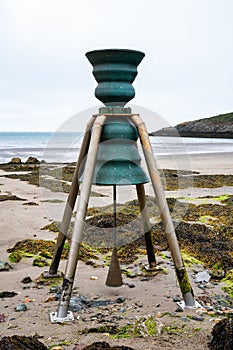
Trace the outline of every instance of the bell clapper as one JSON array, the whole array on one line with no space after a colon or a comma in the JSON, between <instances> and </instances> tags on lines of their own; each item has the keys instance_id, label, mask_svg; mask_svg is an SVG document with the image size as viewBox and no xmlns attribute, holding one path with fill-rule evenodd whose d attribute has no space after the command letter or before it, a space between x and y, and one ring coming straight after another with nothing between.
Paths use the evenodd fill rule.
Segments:
<instances>
[{"instance_id":1,"label":"bell clapper","mask_svg":"<svg viewBox=\"0 0 233 350\"><path fill-rule=\"evenodd\" d=\"M114 219L113 226L113 250L107 278L106 281L106 285L110 287L118 287L123 285L120 266L118 257L117 252L117 232L116 228L117 224L116 200L116 186L114 183L113 188L113 214Z\"/></svg>"}]
</instances>

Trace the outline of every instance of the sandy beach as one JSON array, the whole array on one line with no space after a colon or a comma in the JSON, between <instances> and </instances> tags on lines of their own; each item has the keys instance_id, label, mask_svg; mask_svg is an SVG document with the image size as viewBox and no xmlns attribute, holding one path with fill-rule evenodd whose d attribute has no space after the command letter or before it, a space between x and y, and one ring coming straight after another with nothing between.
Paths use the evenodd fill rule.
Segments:
<instances>
[{"instance_id":1,"label":"sandy beach","mask_svg":"<svg viewBox=\"0 0 233 350\"><path fill-rule=\"evenodd\" d=\"M61 220L67 193L53 192L47 189L32 185L18 179L8 178L9 172L0 169L0 195L13 195L19 197L14 200L10 199L0 200L0 261L9 263L12 268L8 271L0 271L0 292L7 291L18 293L13 297L0 298L0 314L4 315L1 323L0 336L24 335L29 336L37 335L40 341L48 347L63 350L81 349L95 341L105 341L112 345L122 345L131 347L136 350L179 349L189 349L202 350L207 349L213 327L224 315L215 313L214 317L204 309L178 311L176 299L181 296L169 250L156 250L157 264L167 273L145 274L135 273L132 279L128 273L123 275L124 286L117 288L106 287L105 283L108 267L105 263L104 255L99 255L96 268L79 261L74 284L74 296L82 295L91 300L111 300L112 303L97 307L90 307L74 313L76 321L65 324L51 324L49 318L50 313L57 310L58 302L50 291L51 286L37 283L39 277L46 267L33 266L33 257L23 257L18 263L10 262L7 249L11 248L19 241L27 239L55 240L57 234L48 230L40 230L55 220ZM199 173L199 175L233 175L233 154L229 153L212 154L191 155L190 162L185 161L185 167L177 170L187 170ZM195 198L203 197L206 201L208 196L217 197L225 195L233 195L233 186L223 184L219 187L206 188L196 187L166 191L166 196L170 198L182 198L187 203L193 203ZM138 318L147 317L151 315L161 333L155 336L145 335L133 335L125 338L118 335L111 334L110 326L116 326L118 330L135 323ZM213 283L208 287L202 289L195 281L197 272L206 271L205 265L193 264L187 267L196 300L206 300L216 295L225 297L226 293L222 289L224 282ZM109 205L112 201L110 188L100 188L96 187L92 189L106 197L92 197L89 203L90 207ZM130 264L121 266L122 270L137 271L148 262L146 255L141 254L136 261ZM157 160L160 169L178 169L174 165L172 159L164 157ZM134 198L134 190L124 191L119 194L118 202L123 202ZM15 308L20 304L25 304L28 310L16 312ZM62 260L60 264L60 270L64 272L67 260ZM21 281L26 277L30 277L32 282L25 284ZM105 326L105 331L101 332L96 329L101 326ZM183 164L181 158L179 164Z\"/></svg>"}]
</instances>

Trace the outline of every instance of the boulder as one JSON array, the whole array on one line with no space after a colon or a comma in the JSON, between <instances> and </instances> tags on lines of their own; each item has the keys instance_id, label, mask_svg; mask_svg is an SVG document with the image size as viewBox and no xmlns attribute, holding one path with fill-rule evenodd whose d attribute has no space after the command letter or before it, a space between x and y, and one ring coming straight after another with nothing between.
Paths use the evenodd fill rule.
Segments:
<instances>
[{"instance_id":1,"label":"boulder","mask_svg":"<svg viewBox=\"0 0 233 350\"><path fill-rule=\"evenodd\" d=\"M232 317L227 318L229 319L225 318L223 319L215 325L212 331L212 339L209 345L211 345L208 347L212 350L229 350L233 349L233 332L232 321L233 321Z\"/></svg>"},{"instance_id":2,"label":"boulder","mask_svg":"<svg viewBox=\"0 0 233 350\"><path fill-rule=\"evenodd\" d=\"M22 163L21 159L17 157L13 157L9 163L10 164L22 164Z\"/></svg>"},{"instance_id":3,"label":"boulder","mask_svg":"<svg viewBox=\"0 0 233 350\"><path fill-rule=\"evenodd\" d=\"M26 161L25 164L39 164L40 162L37 158L33 157L30 156Z\"/></svg>"}]
</instances>

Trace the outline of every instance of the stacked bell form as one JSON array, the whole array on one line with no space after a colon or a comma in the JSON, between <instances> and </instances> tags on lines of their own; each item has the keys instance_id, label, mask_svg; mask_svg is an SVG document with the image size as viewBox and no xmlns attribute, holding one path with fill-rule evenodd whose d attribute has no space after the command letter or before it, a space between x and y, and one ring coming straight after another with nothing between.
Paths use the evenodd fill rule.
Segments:
<instances>
[{"instance_id":1,"label":"stacked bell form","mask_svg":"<svg viewBox=\"0 0 233 350\"><path fill-rule=\"evenodd\" d=\"M116 49L108 49L104 50L98 50L87 52L86 56L93 66L93 74L98 84L95 90L95 96L107 106L123 106L135 96L135 91L132 84L137 74L137 67L145 55L144 53L136 50Z\"/></svg>"}]
</instances>

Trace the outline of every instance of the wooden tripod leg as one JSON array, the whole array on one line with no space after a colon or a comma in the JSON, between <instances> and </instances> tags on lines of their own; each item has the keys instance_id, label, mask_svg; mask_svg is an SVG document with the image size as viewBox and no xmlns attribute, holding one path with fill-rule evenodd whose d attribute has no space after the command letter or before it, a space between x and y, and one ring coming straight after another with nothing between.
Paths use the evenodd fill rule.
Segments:
<instances>
[{"instance_id":1,"label":"wooden tripod leg","mask_svg":"<svg viewBox=\"0 0 233 350\"><path fill-rule=\"evenodd\" d=\"M105 121L106 117L102 115L97 117L93 127L90 143L84 170L83 181L81 188L79 201L75 221L70 247L68 259L67 261L65 274L63 282L62 293L57 313L55 319L55 323L67 318L68 311L72 290L75 273L79 255L80 246L83 239L83 231L87 208L89 200L94 172L99 144L103 125Z\"/></svg>"},{"instance_id":2,"label":"wooden tripod leg","mask_svg":"<svg viewBox=\"0 0 233 350\"><path fill-rule=\"evenodd\" d=\"M138 130L140 139L151 180L154 192L157 198L158 203L160 210L161 216L165 230L166 237L171 253L175 267L178 280L179 284L184 300L186 307L194 307L195 305L194 296L192 288L190 284L187 272L184 265L179 246L175 231L173 225L169 210L160 176L156 162L154 157L152 148L147 130L145 124L142 120L137 114L131 117L133 122Z\"/></svg>"},{"instance_id":3,"label":"wooden tripod leg","mask_svg":"<svg viewBox=\"0 0 233 350\"><path fill-rule=\"evenodd\" d=\"M49 272L44 272L44 277L52 277L56 275L60 261L64 245L67 238L67 234L72 215L76 200L78 195L79 189L79 180L80 170L83 161L87 153L89 145L90 139L90 131L94 123L95 117L93 116L87 124L84 136L79 155L75 170L73 175L72 182L68 197L63 215L62 221L59 230L59 232L54 250L53 258L50 267Z\"/></svg>"},{"instance_id":4,"label":"wooden tripod leg","mask_svg":"<svg viewBox=\"0 0 233 350\"><path fill-rule=\"evenodd\" d=\"M154 251L152 235L150 227L149 219L146 204L146 198L145 193L144 184L137 184L136 187L139 204L141 216L142 217L143 229L145 239L147 254L149 266L151 268L156 266L156 260Z\"/></svg>"}]
</instances>

